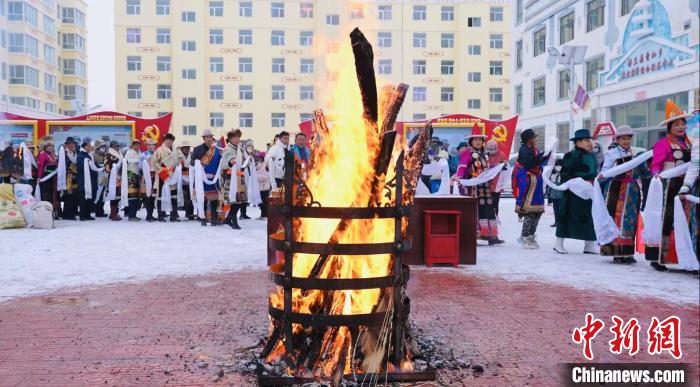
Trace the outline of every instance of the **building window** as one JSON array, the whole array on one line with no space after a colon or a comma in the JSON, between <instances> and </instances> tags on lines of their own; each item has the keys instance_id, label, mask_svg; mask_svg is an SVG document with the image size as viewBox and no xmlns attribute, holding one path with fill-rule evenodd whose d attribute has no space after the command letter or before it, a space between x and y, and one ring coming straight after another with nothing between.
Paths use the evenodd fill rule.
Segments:
<instances>
[{"instance_id":1,"label":"building window","mask_svg":"<svg viewBox=\"0 0 700 387\"><path fill-rule=\"evenodd\" d=\"M156 38L156 42L159 44L169 44L171 43L170 34L170 29L168 28L159 28L157 29Z\"/></svg>"},{"instance_id":2,"label":"building window","mask_svg":"<svg viewBox=\"0 0 700 387\"><path fill-rule=\"evenodd\" d=\"M531 129L537 136L537 138L535 146L537 149L543 149L545 144L544 142L545 134L545 127L543 126L539 126L537 127L532 127Z\"/></svg>"},{"instance_id":3,"label":"building window","mask_svg":"<svg viewBox=\"0 0 700 387\"><path fill-rule=\"evenodd\" d=\"M619 15L623 16L631 12L634 7L634 5L640 0L621 0L621 14Z\"/></svg>"},{"instance_id":4,"label":"building window","mask_svg":"<svg viewBox=\"0 0 700 387\"><path fill-rule=\"evenodd\" d=\"M285 45L285 35L284 31L280 30L272 30L271 33L271 45L274 46L281 46Z\"/></svg>"},{"instance_id":5,"label":"building window","mask_svg":"<svg viewBox=\"0 0 700 387\"><path fill-rule=\"evenodd\" d=\"M472 82L476 83L481 82L481 73L479 72L468 72L468 82Z\"/></svg>"},{"instance_id":6,"label":"building window","mask_svg":"<svg viewBox=\"0 0 700 387\"><path fill-rule=\"evenodd\" d=\"M300 17L303 18L313 18L314 11L314 7L313 3L301 3L300 6Z\"/></svg>"},{"instance_id":7,"label":"building window","mask_svg":"<svg viewBox=\"0 0 700 387\"><path fill-rule=\"evenodd\" d=\"M275 73L284 73L285 71L285 58L272 58L272 72Z\"/></svg>"},{"instance_id":8,"label":"building window","mask_svg":"<svg viewBox=\"0 0 700 387\"><path fill-rule=\"evenodd\" d=\"M452 33L442 33L441 36L441 48L454 48L454 34Z\"/></svg>"},{"instance_id":9,"label":"building window","mask_svg":"<svg viewBox=\"0 0 700 387\"><path fill-rule=\"evenodd\" d=\"M134 117L142 117L143 113L139 111L130 111L126 113Z\"/></svg>"},{"instance_id":10,"label":"building window","mask_svg":"<svg viewBox=\"0 0 700 387\"><path fill-rule=\"evenodd\" d=\"M56 53L55 48L46 44L44 46L44 60L48 63L54 65L56 64Z\"/></svg>"},{"instance_id":11,"label":"building window","mask_svg":"<svg viewBox=\"0 0 700 387\"><path fill-rule=\"evenodd\" d=\"M252 30L239 30L239 44L242 45L252 45L253 39L253 35Z\"/></svg>"},{"instance_id":12,"label":"building window","mask_svg":"<svg viewBox=\"0 0 700 387\"><path fill-rule=\"evenodd\" d=\"M560 45L572 40L573 40L574 36L574 18L575 14L573 11L568 14L563 16L559 20L559 25L560 29L559 34L559 43Z\"/></svg>"},{"instance_id":13,"label":"building window","mask_svg":"<svg viewBox=\"0 0 700 387\"><path fill-rule=\"evenodd\" d=\"M426 101L426 87L418 86L413 88L413 101L416 102L421 102Z\"/></svg>"},{"instance_id":14,"label":"building window","mask_svg":"<svg viewBox=\"0 0 700 387\"><path fill-rule=\"evenodd\" d=\"M157 86L157 98L160 99L169 99L172 97L171 90L171 85L167 84L160 84L158 85Z\"/></svg>"},{"instance_id":15,"label":"building window","mask_svg":"<svg viewBox=\"0 0 700 387\"><path fill-rule=\"evenodd\" d=\"M589 92L594 90L598 88L599 77L599 73L604 70L604 56L599 57L586 62L586 88Z\"/></svg>"},{"instance_id":16,"label":"building window","mask_svg":"<svg viewBox=\"0 0 700 387\"><path fill-rule=\"evenodd\" d=\"M188 40L184 40L186 41L182 41L181 48L182 46L182 51L188 51L193 52L191 51L196 51L196 41Z\"/></svg>"},{"instance_id":17,"label":"building window","mask_svg":"<svg viewBox=\"0 0 700 387\"><path fill-rule=\"evenodd\" d=\"M379 5L378 8L378 19L387 21L388 20L392 20L392 6L390 5Z\"/></svg>"},{"instance_id":18,"label":"building window","mask_svg":"<svg viewBox=\"0 0 700 387\"><path fill-rule=\"evenodd\" d=\"M452 87L442 87L441 90L441 101L444 102L452 102L454 99L454 88Z\"/></svg>"},{"instance_id":19,"label":"building window","mask_svg":"<svg viewBox=\"0 0 700 387\"><path fill-rule=\"evenodd\" d=\"M62 22L65 24L72 24L77 25L81 27L85 27L85 16L82 12L75 8L61 8L62 12Z\"/></svg>"},{"instance_id":20,"label":"building window","mask_svg":"<svg viewBox=\"0 0 700 387\"><path fill-rule=\"evenodd\" d=\"M127 87L127 95L128 99L141 99L142 97L142 86L139 84L128 84ZM67 93L64 92L64 100Z\"/></svg>"},{"instance_id":21,"label":"building window","mask_svg":"<svg viewBox=\"0 0 700 387\"><path fill-rule=\"evenodd\" d=\"M219 44L219 45L224 43L224 38L223 29L210 29L209 32L209 43L212 44Z\"/></svg>"},{"instance_id":22,"label":"building window","mask_svg":"<svg viewBox=\"0 0 700 387\"><path fill-rule=\"evenodd\" d=\"M171 58L168 56L158 56L157 59L157 71L170 71L171 69Z\"/></svg>"},{"instance_id":23,"label":"building window","mask_svg":"<svg viewBox=\"0 0 700 387\"><path fill-rule=\"evenodd\" d=\"M210 72L215 73L223 73L224 69L224 62L223 57L211 57L210 60Z\"/></svg>"},{"instance_id":24,"label":"building window","mask_svg":"<svg viewBox=\"0 0 700 387\"><path fill-rule=\"evenodd\" d=\"M469 45L468 48L468 54L471 55L481 55L481 46L479 45Z\"/></svg>"},{"instance_id":25,"label":"building window","mask_svg":"<svg viewBox=\"0 0 700 387\"><path fill-rule=\"evenodd\" d=\"M310 113L300 113L300 122L302 122L310 120L314 118L314 114Z\"/></svg>"},{"instance_id":26,"label":"building window","mask_svg":"<svg viewBox=\"0 0 700 387\"><path fill-rule=\"evenodd\" d=\"M272 99L273 100L284 100L285 98L285 86L283 85L272 85L271 91Z\"/></svg>"},{"instance_id":27,"label":"building window","mask_svg":"<svg viewBox=\"0 0 700 387\"><path fill-rule=\"evenodd\" d=\"M170 0L156 0L156 15L163 16L165 16L170 15Z\"/></svg>"},{"instance_id":28,"label":"building window","mask_svg":"<svg viewBox=\"0 0 700 387\"><path fill-rule=\"evenodd\" d=\"M224 125L224 116L223 112L211 112L210 115L210 126L214 128L222 128Z\"/></svg>"},{"instance_id":29,"label":"building window","mask_svg":"<svg viewBox=\"0 0 700 387\"><path fill-rule=\"evenodd\" d=\"M489 91L489 101L492 102L502 102L503 98L502 88L490 88Z\"/></svg>"},{"instance_id":30,"label":"building window","mask_svg":"<svg viewBox=\"0 0 700 387\"><path fill-rule=\"evenodd\" d=\"M223 100L224 98L224 89L223 85L210 85L209 89L210 99L213 100Z\"/></svg>"},{"instance_id":31,"label":"building window","mask_svg":"<svg viewBox=\"0 0 700 387\"><path fill-rule=\"evenodd\" d=\"M183 125L182 130L182 134L186 136L195 136L196 134L196 125Z\"/></svg>"},{"instance_id":32,"label":"building window","mask_svg":"<svg viewBox=\"0 0 700 387\"><path fill-rule=\"evenodd\" d=\"M490 7L490 21L493 22L499 22L503 21L503 7Z\"/></svg>"},{"instance_id":33,"label":"building window","mask_svg":"<svg viewBox=\"0 0 700 387\"><path fill-rule=\"evenodd\" d=\"M536 57L545 52L546 46L546 27L543 27L533 33L533 56Z\"/></svg>"},{"instance_id":34,"label":"building window","mask_svg":"<svg viewBox=\"0 0 700 387\"><path fill-rule=\"evenodd\" d=\"M224 12L224 6L223 1L210 1L209 4L209 16L214 17L222 17Z\"/></svg>"},{"instance_id":35,"label":"building window","mask_svg":"<svg viewBox=\"0 0 700 387\"><path fill-rule=\"evenodd\" d=\"M239 127L242 128L252 128L253 126L253 113L240 113L239 116Z\"/></svg>"},{"instance_id":36,"label":"building window","mask_svg":"<svg viewBox=\"0 0 700 387\"><path fill-rule=\"evenodd\" d=\"M467 20L467 27L473 28L480 27L481 25L481 18L479 17L468 17Z\"/></svg>"},{"instance_id":37,"label":"building window","mask_svg":"<svg viewBox=\"0 0 700 387\"><path fill-rule=\"evenodd\" d=\"M183 97L182 100L182 107L191 108L195 108L197 105L196 101L196 97Z\"/></svg>"},{"instance_id":38,"label":"building window","mask_svg":"<svg viewBox=\"0 0 700 387\"><path fill-rule=\"evenodd\" d=\"M586 5L587 17L587 33L603 25L604 23L604 18L605 0L589 0Z\"/></svg>"},{"instance_id":39,"label":"building window","mask_svg":"<svg viewBox=\"0 0 700 387\"><path fill-rule=\"evenodd\" d=\"M142 65L142 63L141 56L127 56L127 71L141 71Z\"/></svg>"},{"instance_id":40,"label":"building window","mask_svg":"<svg viewBox=\"0 0 700 387\"><path fill-rule=\"evenodd\" d=\"M454 7L452 6L442 6L441 9L441 20L444 21L453 21L454 19Z\"/></svg>"},{"instance_id":41,"label":"building window","mask_svg":"<svg viewBox=\"0 0 700 387\"><path fill-rule=\"evenodd\" d=\"M523 44L522 40L520 40L516 42L515 47L515 69L518 70L522 69L523 61Z\"/></svg>"},{"instance_id":42,"label":"building window","mask_svg":"<svg viewBox=\"0 0 700 387\"><path fill-rule=\"evenodd\" d=\"M300 100L304 101L307 100L313 100L314 98L314 87L311 85L301 85L300 88Z\"/></svg>"},{"instance_id":43,"label":"building window","mask_svg":"<svg viewBox=\"0 0 700 387\"><path fill-rule=\"evenodd\" d=\"M85 52L85 39L81 36L75 33L65 33L61 35L62 37L62 47L67 50L76 50L81 52ZM140 43L140 29L136 29L137 33L136 37L137 39L136 43Z\"/></svg>"},{"instance_id":44,"label":"building window","mask_svg":"<svg viewBox=\"0 0 700 387\"><path fill-rule=\"evenodd\" d=\"M414 113L412 117L412 120L415 121L421 121L426 120L427 117L425 113Z\"/></svg>"},{"instance_id":45,"label":"building window","mask_svg":"<svg viewBox=\"0 0 700 387\"><path fill-rule=\"evenodd\" d=\"M412 14L413 20L417 21L426 20L427 13L426 8L426 6L420 5L414 5Z\"/></svg>"},{"instance_id":46,"label":"building window","mask_svg":"<svg viewBox=\"0 0 700 387\"><path fill-rule=\"evenodd\" d=\"M499 121L503 119L502 114L489 114L489 120L495 121Z\"/></svg>"},{"instance_id":47,"label":"building window","mask_svg":"<svg viewBox=\"0 0 700 387\"><path fill-rule=\"evenodd\" d=\"M286 124L285 122L285 118L286 114L284 113L271 113L271 126L274 128L284 128Z\"/></svg>"},{"instance_id":48,"label":"building window","mask_svg":"<svg viewBox=\"0 0 700 387\"><path fill-rule=\"evenodd\" d=\"M392 73L392 60L390 59L382 59L378 61L378 73L387 75Z\"/></svg>"},{"instance_id":49,"label":"building window","mask_svg":"<svg viewBox=\"0 0 700 387\"><path fill-rule=\"evenodd\" d=\"M300 60L300 73L305 74L312 74L314 71L314 59L303 58L301 59Z\"/></svg>"},{"instance_id":50,"label":"building window","mask_svg":"<svg viewBox=\"0 0 700 387\"><path fill-rule=\"evenodd\" d=\"M181 18L182 22L196 22L196 13L193 11L185 11L181 13Z\"/></svg>"},{"instance_id":51,"label":"building window","mask_svg":"<svg viewBox=\"0 0 700 387\"><path fill-rule=\"evenodd\" d=\"M524 0L516 0L516 7L515 5L516 11L516 25L519 25L523 20L523 16Z\"/></svg>"},{"instance_id":52,"label":"building window","mask_svg":"<svg viewBox=\"0 0 700 387\"><path fill-rule=\"evenodd\" d=\"M45 79L44 86L46 91L53 93L55 93L57 84L56 83L56 77L53 75L47 73L43 75L45 75Z\"/></svg>"},{"instance_id":53,"label":"building window","mask_svg":"<svg viewBox=\"0 0 700 387\"><path fill-rule=\"evenodd\" d=\"M140 0L127 0L126 3L126 11L127 15L139 15L140 13Z\"/></svg>"},{"instance_id":54,"label":"building window","mask_svg":"<svg viewBox=\"0 0 700 387\"><path fill-rule=\"evenodd\" d=\"M416 48L425 48L426 46L426 34L424 33L415 33L414 31L413 36L413 47Z\"/></svg>"},{"instance_id":55,"label":"building window","mask_svg":"<svg viewBox=\"0 0 700 387\"><path fill-rule=\"evenodd\" d=\"M490 48L493 49L502 49L503 47L503 35L501 34L491 34L490 37Z\"/></svg>"},{"instance_id":56,"label":"building window","mask_svg":"<svg viewBox=\"0 0 700 387\"><path fill-rule=\"evenodd\" d=\"M57 113L57 105L53 103L46 102L45 105L45 110L50 113Z\"/></svg>"},{"instance_id":57,"label":"building window","mask_svg":"<svg viewBox=\"0 0 700 387\"><path fill-rule=\"evenodd\" d=\"M326 17L326 24L329 25L339 25L339 15L335 14L327 14Z\"/></svg>"},{"instance_id":58,"label":"building window","mask_svg":"<svg viewBox=\"0 0 700 387\"><path fill-rule=\"evenodd\" d=\"M378 32L378 45L379 47L388 48L392 46L392 33L390 32Z\"/></svg>"},{"instance_id":59,"label":"building window","mask_svg":"<svg viewBox=\"0 0 700 387\"><path fill-rule=\"evenodd\" d=\"M364 8L360 5L352 5L350 12L350 19L353 20L364 19Z\"/></svg>"},{"instance_id":60,"label":"building window","mask_svg":"<svg viewBox=\"0 0 700 387\"><path fill-rule=\"evenodd\" d=\"M442 60L441 63L441 74L444 75L453 75L454 71L454 61L452 60Z\"/></svg>"},{"instance_id":61,"label":"building window","mask_svg":"<svg viewBox=\"0 0 700 387\"><path fill-rule=\"evenodd\" d=\"M567 69L558 71L558 91L557 96L558 100L567 99L569 94L570 82L569 73Z\"/></svg>"},{"instance_id":62,"label":"building window","mask_svg":"<svg viewBox=\"0 0 700 387\"><path fill-rule=\"evenodd\" d=\"M196 69L183 69L182 72L182 79L192 80L196 79Z\"/></svg>"},{"instance_id":63,"label":"building window","mask_svg":"<svg viewBox=\"0 0 700 387\"><path fill-rule=\"evenodd\" d=\"M532 106L535 107L541 106L545 104L545 77L541 77L532 81L533 87L532 86L533 93Z\"/></svg>"},{"instance_id":64,"label":"building window","mask_svg":"<svg viewBox=\"0 0 700 387\"><path fill-rule=\"evenodd\" d=\"M481 109L481 100L479 99L468 99L467 104L469 109Z\"/></svg>"},{"instance_id":65,"label":"building window","mask_svg":"<svg viewBox=\"0 0 700 387\"><path fill-rule=\"evenodd\" d=\"M490 61L490 75L496 75L498 76L503 75L502 61Z\"/></svg>"},{"instance_id":66,"label":"building window","mask_svg":"<svg viewBox=\"0 0 700 387\"><path fill-rule=\"evenodd\" d=\"M556 125L558 143L557 148L557 152L564 153L569 151L569 141L570 135L569 122L561 122Z\"/></svg>"},{"instance_id":67,"label":"building window","mask_svg":"<svg viewBox=\"0 0 700 387\"><path fill-rule=\"evenodd\" d=\"M46 34L51 36L55 36L56 32L56 27L54 19L51 18L45 15L44 14L43 23L43 30ZM4 6L3 5L1 0L0 3L0 7Z\"/></svg>"},{"instance_id":68,"label":"building window","mask_svg":"<svg viewBox=\"0 0 700 387\"><path fill-rule=\"evenodd\" d=\"M141 32L140 28L127 28L126 37L127 43L140 43L141 41ZM68 34L64 34L64 44L64 48L67 48L65 43L66 39L65 38Z\"/></svg>"},{"instance_id":69,"label":"building window","mask_svg":"<svg viewBox=\"0 0 700 387\"><path fill-rule=\"evenodd\" d=\"M300 46L307 47L312 46L313 44L313 31L300 31Z\"/></svg>"},{"instance_id":70,"label":"building window","mask_svg":"<svg viewBox=\"0 0 700 387\"><path fill-rule=\"evenodd\" d=\"M426 60L413 60L412 64L413 70L413 74L416 75L422 75L426 74Z\"/></svg>"},{"instance_id":71,"label":"building window","mask_svg":"<svg viewBox=\"0 0 700 387\"><path fill-rule=\"evenodd\" d=\"M252 3L253 2L240 2L239 5L239 16L242 17L252 17L253 12Z\"/></svg>"},{"instance_id":72,"label":"building window","mask_svg":"<svg viewBox=\"0 0 700 387\"><path fill-rule=\"evenodd\" d=\"M242 73L251 73L253 70L253 65L252 58L246 57L242 57L240 58L239 59L239 72Z\"/></svg>"},{"instance_id":73,"label":"building window","mask_svg":"<svg viewBox=\"0 0 700 387\"><path fill-rule=\"evenodd\" d=\"M239 85L239 99L242 100L252 100L253 98L253 86L251 85Z\"/></svg>"},{"instance_id":74,"label":"building window","mask_svg":"<svg viewBox=\"0 0 700 387\"><path fill-rule=\"evenodd\" d=\"M522 114L523 102L523 90L522 85L517 85L515 88L515 113L518 114Z\"/></svg>"},{"instance_id":75,"label":"building window","mask_svg":"<svg viewBox=\"0 0 700 387\"><path fill-rule=\"evenodd\" d=\"M275 3L271 3L271 17L276 18L283 18L284 16L284 3L280 2L273 2Z\"/></svg>"}]
</instances>

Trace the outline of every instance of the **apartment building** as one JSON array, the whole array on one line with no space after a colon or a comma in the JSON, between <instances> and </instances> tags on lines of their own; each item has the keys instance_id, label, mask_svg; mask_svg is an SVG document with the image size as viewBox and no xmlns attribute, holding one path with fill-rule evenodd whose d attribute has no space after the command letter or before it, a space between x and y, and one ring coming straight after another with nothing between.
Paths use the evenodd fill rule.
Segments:
<instances>
[{"instance_id":1,"label":"apartment building","mask_svg":"<svg viewBox=\"0 0 700 387\"><path fill-rule=\"evenodd\" d=\"M324 62L325 54L338 50L340 44L349 44L348 27L359 27L373 44L377 77L383 82L406 83L412 86L399 119L418 120L454 113L469 113L492 119L506 118L511 111L509 77L511 61L508 45L511 39L510 1L336 1L307 0L277 1L232 1L115 0L117 109L138 116L153 116L173 111L172 132L194 141L206 127L218 134L237 126L259 143L269 142L273 134L284 129L295 130L300 121L310 118L313 110L322 106L320 91L334 75Z\"/></svg>"}]
</instances>

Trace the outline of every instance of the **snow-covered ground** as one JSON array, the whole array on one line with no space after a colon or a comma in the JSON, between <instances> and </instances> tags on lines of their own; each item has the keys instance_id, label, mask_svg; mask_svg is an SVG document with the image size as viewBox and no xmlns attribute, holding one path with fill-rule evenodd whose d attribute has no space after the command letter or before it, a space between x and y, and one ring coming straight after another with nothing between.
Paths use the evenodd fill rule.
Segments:
<instances>
[{"instance_id":1,"label":"snow-covered ground","mask_svg":"<svg viewBox=\"0 0 700 387\"><path fill-rule=\"evenodd\" d=\"M244 270L261 270L266 268L266 222L252 220L242 221L242 231L231 230L228 226L202 227L196 222L165 223L127 222L112 222L103 218L93 222L77 222L58 221L55 230L0 230L0 302L20 296L82 286L92 286L125 281L144 281L160 276L181 276ZM611 258L582 254L583 241L566 241L567 255L560 255L551 250L554 240L553 216L549 207L541 221L538 233L541 250L523 250L516 242L522 224L517 222L512 198L501 201L501 233L507 244L497 247L479 246L476 266L464 266L458 269L466 275L472 273L499 277L511 280L531 280L563 284L578 288L608 291L643 297L657 297L677 304L699 304L700 288L698 278L687 273L654 271L639 255L637 265L614 265ZM255 218L260 213L252 208L248 214ZM451 268L419 269L420 270L455 270Z\"/></svg>"}]
</instances>

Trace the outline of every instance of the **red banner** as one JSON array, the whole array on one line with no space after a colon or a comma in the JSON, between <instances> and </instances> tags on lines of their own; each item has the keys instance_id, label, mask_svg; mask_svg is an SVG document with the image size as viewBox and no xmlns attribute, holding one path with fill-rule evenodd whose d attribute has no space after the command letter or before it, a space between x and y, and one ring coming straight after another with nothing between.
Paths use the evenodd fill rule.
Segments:
<instances>
[{"instance_id":1,"label":"red banner","mask_svg":"<svg viewBox=\"0 0 700 387\"><path fill-rule=\"evenodd\" d=\"M172 113L151 119L132 116L127 114L110 111L102 111L79 116L58 119L36 118L21 116L9 113L0 113L0 130L12 130L13 126L33 126L34 138L27 141L30 145L35 144L42 137L48 135L54 136L57 143L61 143L67 135L78 139L88 137L95 139L115 139L124 145L129 146L131 140L137 139L142 142L142 149L146 150L145 142L150 139L154 140L160 145L165 134L169 132L172 117Z\"/></svg>"},{"instance_id":2,"label":"red banner","mask_svg":"<svg viewBox=\"0 0 700 387\"><path fill-rule=\"evenodd\" d=\"M433 136L448 141L451 147L456 147L460 142L465 141L466 135L471 134L475 125L480 129L482 134L486 134L487 140L494 140L498 143L499 149L506 156L510 155L515 135L518 117L517 115L503 121L497 121L489 120L466 114L454 114L442 116L429 121L433 124ZM408 134L408 138L412 137L410 132L414 132L423 127L427 121L403 122L396 123L396 128L400 135L404 135Z\"/></svg>"}]
</instances>

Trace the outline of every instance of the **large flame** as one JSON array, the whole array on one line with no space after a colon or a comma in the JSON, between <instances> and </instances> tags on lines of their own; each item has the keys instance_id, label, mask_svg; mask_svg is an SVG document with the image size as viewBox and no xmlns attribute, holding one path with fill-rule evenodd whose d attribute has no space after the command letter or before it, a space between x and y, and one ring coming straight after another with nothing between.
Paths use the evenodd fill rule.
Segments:
<instances>
[{"instance_id":1,"label":"large flame","mask_svg":"<svg viewBox=\"0 0 700 387\"><path fill-rule=\"evenodd\" d=\"M353 53L349 43L339 45L338 51L325 56L325 67L334 71L328 82L318 86L324 111L329 120L329 130L316 145L312 157L312 161L306 172L306 183L313 194L313 199L326 207L366 207L371 200L371 189L375 158L378 153L380 138L377 127L366 122L362 115L363 107L355 71ZM382 310L379 304L381 289L329 291L312 290L303 295L300 289L293 289L293 311L303 313L318 313L319 305L328 301L323 297L332 297L330 314L363 314ZM365 256L331 256L322 271L319 278L369 278L389 275L391 268L391 254ZM340 236L338 243L371 243L392 242L394 238L394 219L389 219L351 220L348 227ZM303 219L295 224L297 241L327 243L340 223L338 219ZM333 342L323 343L332 346L334 356L321 365L323 376L329 376L341 356L350 356L351 350L345 355L342 351L347 341L351 341L348 328L340 328ZM308 277L319 256L307 254L296 254L293 263L293 277ZM283 293L281 288L270 296L270 303L277 308L283 308ZM278 358L283 351L281 342L267 360ZM388 97L386 88L380 88L379 107ZM294 326L295 332L301 331L302 326ZM351 361L346 361L346 371Z\"/></svg>"}]
</instances>

